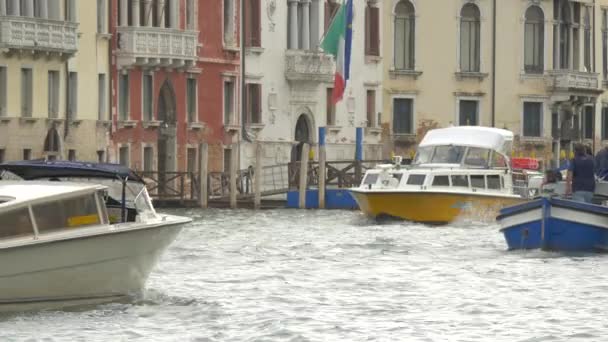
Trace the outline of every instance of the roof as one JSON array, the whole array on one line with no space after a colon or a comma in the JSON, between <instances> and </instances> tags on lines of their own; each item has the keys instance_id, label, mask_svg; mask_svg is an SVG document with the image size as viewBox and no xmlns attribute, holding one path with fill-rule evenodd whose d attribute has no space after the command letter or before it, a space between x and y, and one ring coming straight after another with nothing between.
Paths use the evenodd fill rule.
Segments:
<instances>
[{"instance_id":1,"label":"roof","mask_svg":"<svg viewBox=\"0 0 608 342\"><path fill-rule=\"evenodd\" d=\"M64 182L42 181L29 182L17 181L0 181L0 209L21 203L34 201L52 197L56 197L70 194L87 193L107 188L104 186L93 184L87 184Z\"/></svg>"},{"instance_id":2,"label":"roof","mask_svg":"<svg viewBox=\"0 0 608 342\"><path fill-rule=\"evenodd\" d=\"M40 159L42 160L17 161L0 164L0 172L5 170L15 174L25 180L30 180L66 177L70 177L123 179L128 178L128 180L144 183L142 179L130 169L124 166L117 164L80 162L64 161L51 161Z\"/></svg>"},{"instance_id":3,"label":"roof","mask_svg":"<svg viewBox=\"0 0 608 342\"><path fill-rule=\"evenodd\" d=\"M497 128L474 126L459 126L457 127L441 128L428 131L419 145L420 146L454 145L487 148L499 151L504 154L510 154L513 138L513 132L506 130Z\"/></svg>"}]
</instances>

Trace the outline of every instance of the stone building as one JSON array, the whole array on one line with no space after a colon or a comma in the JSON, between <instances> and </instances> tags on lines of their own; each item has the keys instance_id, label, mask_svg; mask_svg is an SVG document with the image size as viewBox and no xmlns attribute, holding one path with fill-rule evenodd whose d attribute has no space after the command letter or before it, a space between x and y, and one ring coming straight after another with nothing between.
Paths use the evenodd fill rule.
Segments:
<instances>
[{"instance_id":1,"label":"stone building","mask_svg":"<svg viewBox=\"0 0 608 342\"><path fill-rule=\"evenodd\" d=\"M0 161L40 158L82 160L105 160L108 141L109 95L109 70L107 10L107 1L101 0L85 5L75 0L62 1L58 0L39 1L29 0L0 0Z\"/></svg>"},{"instance_id":2,"label":"stone building","mask_svg":"<svg viewBox=\"0 0 608 342\"><path fill-rule=\"evenodd\" d=\"M480 0L457 0L439 1L405 0L389 0L384 3L384 79L384 113L382 117L387 154L390 150L407 155L428 128L452 125L482 125L510 129L516 134L516 154L554 160L575 141L582 140L597 148L608 140L608 99L604 94L608 78L608 0L532 0L510 1Z\"/></svg>"}]
</instances>

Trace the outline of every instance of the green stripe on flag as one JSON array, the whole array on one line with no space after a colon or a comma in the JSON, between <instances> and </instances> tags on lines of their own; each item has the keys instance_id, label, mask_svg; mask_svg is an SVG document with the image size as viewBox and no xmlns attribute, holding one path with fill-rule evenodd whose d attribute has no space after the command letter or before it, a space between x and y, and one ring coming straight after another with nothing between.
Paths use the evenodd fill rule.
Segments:
<instances>
[{"instance_id":1,"label":"green stripe on flag","mask_svg":"<svg viewBox=\"0 0 608 342\"><path fill-rule=\"evenodd\" d=\"M327 53L337 57L338 54L339 44L341 37L345 36L346 26L345 6L341 5L332 22L329 27L327 32L321 44L321 48Z\"/></svg>"}]
</instances>

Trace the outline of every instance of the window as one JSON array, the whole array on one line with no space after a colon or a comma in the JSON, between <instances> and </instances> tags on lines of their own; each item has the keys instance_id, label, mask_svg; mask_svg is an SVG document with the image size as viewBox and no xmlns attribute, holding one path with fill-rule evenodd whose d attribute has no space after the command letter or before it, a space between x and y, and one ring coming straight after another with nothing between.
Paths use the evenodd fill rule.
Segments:
<instances>
[{"instance_id":1,"label":"window","mask_svg":"<svg viewBox=\"0 0 608 342\"><path fill-rule=\"evenodd\" d=\"M153 155L154 157L153 147L147 146L145 148L144 146L143 165L143 171L146 172L152 172L153 170Z\"/></svg>"},{"instance_id":2,"label":"window","mask_svg":"<svg viewBox=\"0 0 608 342\"><path fill-rule=\"evenodd\" d=\"M464 187L468 188L469 186L468 177L465 175L452 175L451 178L453 187Z\"/></svg>"},{"instance_id":3,"label":"window","mask_svg":"<svg viewBox=\"0 0 608 342\"><path fill-rule=\"evenodd\" d=\"M468 166L479 167L487 167L489 163L490 159L490 150L483 148L469 147L465 159L464 164Z\"/></svg>"},{"instance_id":4,"label":"window","mask_svg":"<svg viewBox=\"0 0 608 342\"><path fill-rule=\"evenodd\" d=\"M260 0L250 0L245 2L246 23L245 24L246 31L245 40L245 46L250 47L261 47L261 7Z\"/></svg>"},{"instance_id":5,"label":"window","mask_svg":"<svg viewBox=\"0 0 608 342\"><path fill-rule=\"evenodd\" d=\"M29 209L27 208L21 208L2 213L0 216L0 222L2 222L2 226L0 229L0 238L7 238L31 235L33 235L33 227L30 216Z\"/></svg>"},{"instance_id":6,"label":"window","mask_svg":"<svg viewBox=\"0 0 608 342\"><path fill-rule=\"evenodd\" d=\"M121 74L119 77L119 120L125 121L129 119L129 78L128 74Z\"/></svg>"},{"instance_id":7,"label":"window","mask_svg":"<svg viewBox=\"0 0 608 342\"><path fill-rule=\"evenodd\" d=\"M224 124L232 124L236 122L234 115L234 80L224 81Z\"/></svg>"},{"instance_id":8,"label":"window","mask_svg":"<svg viewBox=\"0 0 608 342\"><path fill-rule=\"evenodd\" d=\"M608 79L608 9L604 8L602 10L602 61L604 80Z\"/></svg>"},{"instance_id":9,"label":"window","mask_svg":"<svg viewBox=\"0 0 608 342\"><path fill-rule=\"evenodd\" d=\"M426 175L422 174L410 174L407 180L407 185L421 185L423 184L426 177Z\"/></svg>"},{"instance_id":10,"label":"window","mask_svg":"<svg viewBox=\"0 0 608 342\"><path fill-rule=\"evenodd\" d=\"M594 106L586 106L584 107L583 118L583 139L593 139L594 125Z\"/></svg>"},{"instance_id":11,"label":"window","mask_svg":"<svg viewBox=\"0 0 608 342\"><path fill-rule=\"evenodd\" d=\"M142 98L143 100L143 115L144 121L153 121L153 79L152 75L148 74L144 74L143 77Z\"/></svg>"},{"instance_id":12,"label":"window","mask_svg":"<svg viewBox=\"0 0 608 342\"><path fill-rule=\"evenodd\" d=\"M73 149L69 149L68 152L68 160L71 161L76 161L77 159L76 154L76 150Z\"/></svg>"},{"instance_id":13,"label":"window","mask_svg":"<svg viewBox=\"0 0 608 342\"><path fill-rule=\"evenodd\" d=\"M340 4L335 0L326 0L325 3L324 28L326 33L328 29L331 22L333 18L337 12L340 6Z\"/></svg>"},{"instance_id":14,"label":"window","mask_svg":"<svg viewBox=\"0 0 608 342\"><path fill-rule=\"evenodd\" d=\"M368 2L365 8L365 54L371 56L380 56L380 46L379 23L379 8L372 6L372 3Z\"/></svg>"},{"instance_id":15,"label":"window","mask_svg":"<svg viewBox=\"0 0 608 342\"><path fill-rule=\"evenodd\" d=\"M187 0L186 5L186 28L189 30L195 30L196 28L196 19L195 10L196 12L195 4L195 0Z\"/></svg>"},{"instance_id":16,"label":"window","mask_svg":"<svg viewBox=\"0 0 608 342\"><path fill-rule=\"evenodd\" d=\"M224 45L230 47L235 45L234 18L234 0L223 0L223 29Z\"/></svg>"},{"instance_id":17,"label":"window","mask_svg":"<svg viewBox=\"0 0 608 342\"><path fill-rule=\"evenodd\" d=\"M479 117L478 108L479 102L476 100L459 100L459 120L458 122L460 126L475 126L479 124Z\"/></svg>"},{"instance_id":18,"label":"window","mask_svg":"<svg viewBox=\"0 0 608 342\"><path fill-rule=\"evenodd\" d=\"M336 107L334 103L333 102L333 88L327 88L326 91L326 122L328 126L331 126L336 125Z\"/></svg>"},{"instance_id":19,"label":"window","mask_svg":"<svg viewBox=\"0 0 608 342\"><path fill-rule=\"evenodd\" d=\"M526 73L543 73L544 67L544 16L542 10L537 6L530 6L526 12L524 42L524 69Z\"/></svg>"},{"instance_id":20,"label":"window","mask_svg":"<svg viewBox=\"0 0 608 342\"><path fill-rule=\"evenodd\" d=\"M5 149L0 149L0 163L4 163L5 161Z\"/></svg>"},{"instance_id":21,"label":"window","mask_svg":"<svg viewBox=\"0 0 608 342\"><path fill-rule=\"evenodd\" d=\"M107 119L106 112L106 75L104 74L98 74L98 120L102 121Z\"/></svg>"},{"instance_id":22,"label":"window","mask_svg":"<svg viewBox=\"0 0 608 342\"><path fill-rule=\"evenodd\" d=\"M484 189L485 187L485 183L484 176L482 175L471 175L470 177L471 183L471 187L474 188L479 188Z\"/></svg>"},{"instance_id":23,"label":"window","mask_svg":"<svg viewBox=\"0 0 608 342\"><path fill-rule=\"evenodd\" d=\"M88 195L70 199L64 199L31 206L33 211L39 233L43 233L70 228L75 228L96 225L100 224L100 216L97 207L97 203L95 195Z\"/></svg>"},{"instance_id":24,"label":"window","mask_svg":"<svg viewBox=\"0 0 608 342\"><path fill-rule=\"evenodd\" d=\"M447 176L434 176L432 185L435 186L449 186L449 177Z\"/></svg>"},{"instance_id":25,"label":"window","mask_svg":"<svg viewBox=\"0 0 608 342\"><path fill-rule=\"evenodd\" d=\"M608 140L608 107L602 107L602 140Z\"/></svg>"},{"instance_id":26,"label":"window","mask_svg":"<svg viewBox=\"0 0 608 342\"><path fill-rule=\"evenodd\" d=\"M65 6L66 14L66 21L76 22L77 16L76 18L77 13L76 4L76 0L66 0Z\"/></svg>"},{"instance_id":27,"label":"window","mask_svg":"<svg viewBox=\"0 0 608 342\"><path fill-rule=\"evenodd\" d=\"M188 172L192 174L196 172L197 171L197 167L196 163L197 159L197 149L195 148L187 148L187 172Z\"/></svg>"},{"instance_id":28,"label":"window","mask_svg":"<svg viewBox=\"0 0 608 342\"><path fill-rule=\"evenodd\" d=\"M104 163L106 162L105 157L105 151L103 150L98 150L97 153L97 159L98 163Z\"/></svg>"},{"instance_id":29,"label":"window","mask_svg":"<svg viewBox=\"0 0 608 342\"><path fill-rule=\"evenodd\" d=\"M7 76L7 68L3 66L0 66L0 117L8 115L7 114L7 93L8 89Z\"/></svg>"},{"instance_id":30,"label":"window","mask_svg":"<svg viewBox=\"0 0 608 342\"><path fill-rule=\"evenodd\" d=\"M475 4L469 3L464 6L461 11L460 26L460 69L464 72L480 72L480 13L478 8Z\"/></svg>"},{"instance_id":31,"label":"window","mask_svg":"<svg viewBox=\"0 0 608 342\"><path fill-rule=\"evenodd\" d=\"M592 41L591 34L591 13L590 15L591 10L589 6L584 6L584 21L583 19L584 40L583 45L584 43L584 62L585 72L592 72L594 68L592 66L591 39Z\"/></svg>"},{"instance_id":32,"label":"window","mask_svg":"<svg viewBox=\"0 0 608 342\"><path fill-rule=\"evenodd\" d=\"M396 134L413 134L413 99L397 98L393 100L393 132Z\"/></svg>"},{"instance_id":33,"label":"window","mask_svg":"<svg viewBox=\"0 0 608 342\"><path fill-rule=\"evenodd\" d=\"M33 97L33 80L32 69L26 68L22 68L21 71L21 115L24 117L32 117Z\"/></svg>"},{"instance_id":34,"label":"window","mask_svg":"<svg viewBox=\"0 0 608 342\"><path fill-rule=\"evenodd\" d=\"M188 122L194 122L198 121L197 118L197 79L193 78L187 78L187 114Z\"/></svg>"},{"instance_id":35,"label":"window","mask_svg":"<svg viewBox=\"0 0 608 342\"><path fill-rule=\"evenodd\" d=\"M124 146L119 148L119 164L128 167L130 167L129 148L128 146Z\"/></svg>"},{"instance_id":36,"label":"window","mask_svg":"<svg viewBox=\"0 0 608 342\"><path fill-rule=\"evenodd\" d=\"M48 97L48 118L58 118L59 98L59 71L48 71L48 83L47 87Z\"/></svg>"},{"instance_id":37,"label":"window","mask_svg":"<svg viewBox=\"0 0 608 342\"><path fill-rule=\"evenodd\" d=\"M247 84L246 95L247 114L246 118L247 120L247 124L257 124L261 123L261 84L256 84L251 83Z\"/></svg>"},{"instance_id":38,"label":"window","mask_svg":"<svg viewBox=\"0 0 608 342\"><path fill-rule=\"evenodd\" d=\"M68 77L68 119L72 120L76 119L77 115L78 105L78 74L75 72L69 72Z\"/></svg>"},{"instance_id":39,"label":"window","mask_svg":"<svg viewBox=\"0 0 608 342\"><path fill-rule=\"evenodd\" d=\"M394 38L394 44L395 48L394 55L394 59L395 69L400 70L413 70L415 66L415 11L413 6L408 0L402 0L397 5L395 9Z\"/></svg>"},{"instance_id":40,"label":"window","mask_svg":"<svg viewBox=\"0 0 608 342\"><path fill-rule=\"evenodd\" d=\"M538 102L524 102L523 125L523 136L528 137L542 137L542 103Z\"/></svg>"},{"instance_id":41,"label":"window","mask_svg":"<svg viewBox=\"0 0 608 342\"><path fill-rule=\"evenodd\" d=\"M496 190L500 190L501 188L500 176L498 175L487 175L487 188L489 189Z\"/></svg>"},{"instance_id":42,"label":"window","mask_svg":"<svg viewBox=\"0 0 608 342\"><path fill-rule=\"evenodd\" d=\"M554 69L570 69L570 51L572 43L571 37L577 35L578 31L571 30L573 25L572 20L572 10L570 2L566 0L556 0L554 3L554 15L555 20L554 27ZM577 55L575 52L573 55Z\"/></svg>"},{"instance_id":43,"label":"window","mask_svg":"<svg viewBox=\"0 0 608 342\"><path fill-rule=\"evenodd\" d=\"M367 93L367 102L366 100L367 106L366 110L367 112L367 127L377 127L378 123L376 121L376 94L375 90L369 90L368 88Z\"/></svg>"},{"instance_id":44,"label":"window","mask_svg":"<svg viewBox=\"0 0 608 342\"><path fill-rule=\"evenodd\" d=\"M363 181L363 184L367 185L371 184L375 184L377 182L379 175L380 174L374 173L368 173L365 177Z\"/></svg>"},{"instance_id":45,"label":"window","mask_svg":"<svg viewBox=\"0 0 608 342\"><path fill-rule=\"evenodd\" d=\"M224 153L223 158L224 156L223 165L223 172L226 173L230 172L230 168L232 157L232 150L230 149L224 149Z\"/></svg>"},{"instance_id":46,"label":"window","mask_svg":"<svg viewBox=\"0 0 608 342\"><path fill-rule=\"evenodd\" d=\"M106 0L97 0L97 31L98 33L103 34L107 32L106 25L107 18L106 15L106 6L107 8Z\"/></svg>"},{"instance_id":47,"label":"window","mask_svg":"<svg viewBox=\"0 0 608 342\"><path fill-rule=\"evenodd\" d=\"M23 150L23 160L31 160L32 156L32 150L28 148L24 149Z\"/></svg>"}]
</instances>

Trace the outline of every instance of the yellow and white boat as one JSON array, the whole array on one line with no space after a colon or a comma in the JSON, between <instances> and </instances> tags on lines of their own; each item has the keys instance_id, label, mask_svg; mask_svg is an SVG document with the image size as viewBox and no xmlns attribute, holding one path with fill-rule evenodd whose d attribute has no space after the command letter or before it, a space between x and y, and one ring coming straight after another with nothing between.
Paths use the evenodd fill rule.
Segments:
<instances>
[{"instance_id":1,"label":"yellow and white boat","mask_svg":"<svg viewBox=\"0 0 608 342\"><path fill-rule=\"evenodd\" d=\"M480 220L489 219L493 220L501 207L517 203L526 199L523 195L515 194L509 158L513 142L513 133L502 129L473 126L461 126L431 130L427 133L419 145L416 155L411 165L405 166L401 165L401 158L397 156L394 164L383 164L367 171L360 186L351 189L351 193L364 213L371 217L392 217L417 222L435 224L445 224L460 218Z\"/></svg>"}]
</instances>

